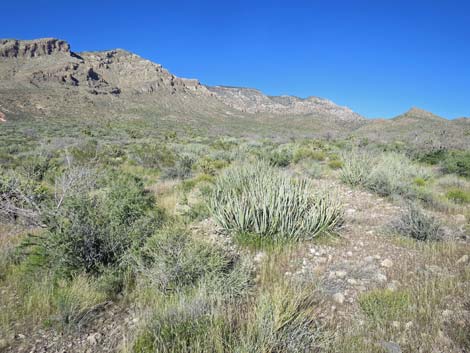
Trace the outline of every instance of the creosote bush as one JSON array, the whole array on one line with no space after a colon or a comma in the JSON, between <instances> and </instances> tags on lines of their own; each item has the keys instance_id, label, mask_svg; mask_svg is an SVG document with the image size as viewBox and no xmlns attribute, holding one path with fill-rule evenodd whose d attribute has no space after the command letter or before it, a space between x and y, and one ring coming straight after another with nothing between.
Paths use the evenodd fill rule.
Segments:
<instances>
[{"instance_id":1,"label":"creosote bush","mask_svg":"<svg viewBox=\"0 0 470 353\"><path fill-rule=\"evenodd\" d=\"M432 177L432 173L427 169L414 164L410 159L400 154L389 152L378 155L374 155L365 151L354 151L352 152L343 154L343 164L340 177L344 183L354 186L362 186L382 196L398 195L407 198L415 197L417 192L415 187L425 185L428 180Z\"/></svg>"},{"instance_id":2,"label":"creosote bush","mask_svg":"<svg viewBox=\"0 0 470 353\"><path fill-rule=\"evenodd\" d=\"M219 224L226 229L238 233L251 233L276 239L290 239L311 238L322 232L331 231L342 222L342 207L336 198L326 193L314 193L314 188L307 180L291 178L280 171L264 162L257 162L252 164L244 164L233 166L225 171L221 176L217 178L209 202L209 206L214 217Z\"/></svg>"},{"instance_id":3,"label":"creosote bush","mask_svg":"<svg viewBox=\"0 0 470 353\"><path fill-rule=\"evenodd\" d=\"M102 190L96 190L73 195L65 199L64 203L56 213L48 218L46 222L48 226L47 232L36 241L37 245L33 250L37 257L56 271L68 274L82 271L94 274L101 273L107 266L119 266L122 258L133 247L141 246L144 242L162 222L163 215L153 207L154 201L145 191L141 180L127 175L121 175L114 179L109 188Z\"/></svg>"},{"instance_id":4,"label":"creosote bush","mask_svg":"<svg viewBox=\"0 0 470 353\"><path fill-rule=\"evenodd\" d=\"M391 229L397 233L420 241L437 240L442 236L442 231L440 223L435 218L424 213L424 212L420 207L413 203L410 203L401 214L400 217L391 223Z\"/></svg>"}]
</instances>

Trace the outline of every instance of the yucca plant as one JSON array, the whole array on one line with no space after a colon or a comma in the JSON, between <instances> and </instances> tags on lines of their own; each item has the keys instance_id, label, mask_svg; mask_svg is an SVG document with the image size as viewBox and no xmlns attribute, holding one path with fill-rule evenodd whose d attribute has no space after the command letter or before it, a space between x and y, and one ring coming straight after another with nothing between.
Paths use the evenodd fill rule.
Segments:
<instances>
[{"instance_id":1,"label":"yucca plant","mask_svg":"<svg viewBox=\"0 0 470 353\"><path fill-rule=\"evenodd\" d=\"M352 186L361 186L365 184L368 180L369 175L372 169L373 163L373 158L368 154L364 151L360 152L356 150L348 153L344 153L342 156L343 165L342 165L340 177L343 182Z\"/></svg>"},{"instance_id":2,"label":"yucca plant","mask_svg":"<svg viewBox=\"0 0 470 353\"><path fill-rule=\"evenodd\" d=\"M240 233L251 233L276 239L296 239L313 237L323 232L332 230L342 222L342 207L336 198L326 193L313 193L313 186L305 179L293 179L265 162L260 161L255 163L237 165L230 168L217 178L209 203L210 209L216 221L227 230Z\"/></svg>"}]
</instances>

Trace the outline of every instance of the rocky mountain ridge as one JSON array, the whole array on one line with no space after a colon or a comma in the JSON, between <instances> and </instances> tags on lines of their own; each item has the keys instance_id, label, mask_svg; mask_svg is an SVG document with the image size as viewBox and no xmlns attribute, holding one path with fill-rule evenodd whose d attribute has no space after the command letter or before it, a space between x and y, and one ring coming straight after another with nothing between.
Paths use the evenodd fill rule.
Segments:
<instances>
[{"instance_id":1,"label":"rocky mountain ridge","mask_svg":"<svg viewBox=\"0 0 470 353\"><path fill-rule=\"evenodd\" d=\"M84 94L87 99L93 100L93 96L107 95L119 105L116 99L148 100L154 104L170 107L175 100L172 108L175 112L181 109L178 105L180 99L194 101L188 106L198 106L198 111L205 110L213 114L214 107L223 115L250 115L254 114L296 116L314 116L335 121L356 123L365 119L345 107L341 107L326 99L311 97L305 99L289 96L272 97L254 89L245 88L213 87L203 85L198 80L181 78L174 75L160 65L145 59L137 55L121 49L93 52L74 53L70 49L70 45L65 41L53 38L35 40L24 41L16 40L0 40L0 90L16 89L20 86L26 89L44 88L57 90L72 89Z\"/></svg>"}]
</instances>

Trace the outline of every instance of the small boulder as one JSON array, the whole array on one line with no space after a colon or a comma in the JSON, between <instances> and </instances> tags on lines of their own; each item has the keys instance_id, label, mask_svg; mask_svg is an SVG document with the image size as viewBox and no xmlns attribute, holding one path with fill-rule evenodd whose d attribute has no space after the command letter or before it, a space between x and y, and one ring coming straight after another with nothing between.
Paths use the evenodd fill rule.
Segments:
<instances>
[{"instance_id":1,"label":"small boulder","mask_svg":"<svg viewBox=\"0 0 470 353\"><path fill-rule=\"evenodd\" d=\"M338 303L341 304L343 304L345 299L345 297L343 293L339 292L333 295L333 300Z\"/></svg>"}]
</instances>

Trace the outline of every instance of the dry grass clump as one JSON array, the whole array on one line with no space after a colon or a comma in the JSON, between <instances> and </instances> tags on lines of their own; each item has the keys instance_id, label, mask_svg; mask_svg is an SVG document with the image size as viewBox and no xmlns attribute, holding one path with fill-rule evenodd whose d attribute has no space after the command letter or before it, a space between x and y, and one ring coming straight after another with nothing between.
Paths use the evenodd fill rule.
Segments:
<instances>
[{"instance_id":1,"label":"dry grass clump","mask_svg":"<svg viewBox=\"0 0 470 353\"><path fill-rule=\"evenodd\" d=\"M391 223L392 230L399 234L410 237L414 239L423 241L432 240L438 240L442 235L442 229L440 223L433 217L426 214L420 207L413 203L410 203L396 220Z\"/></svg>"}]
</instances>

